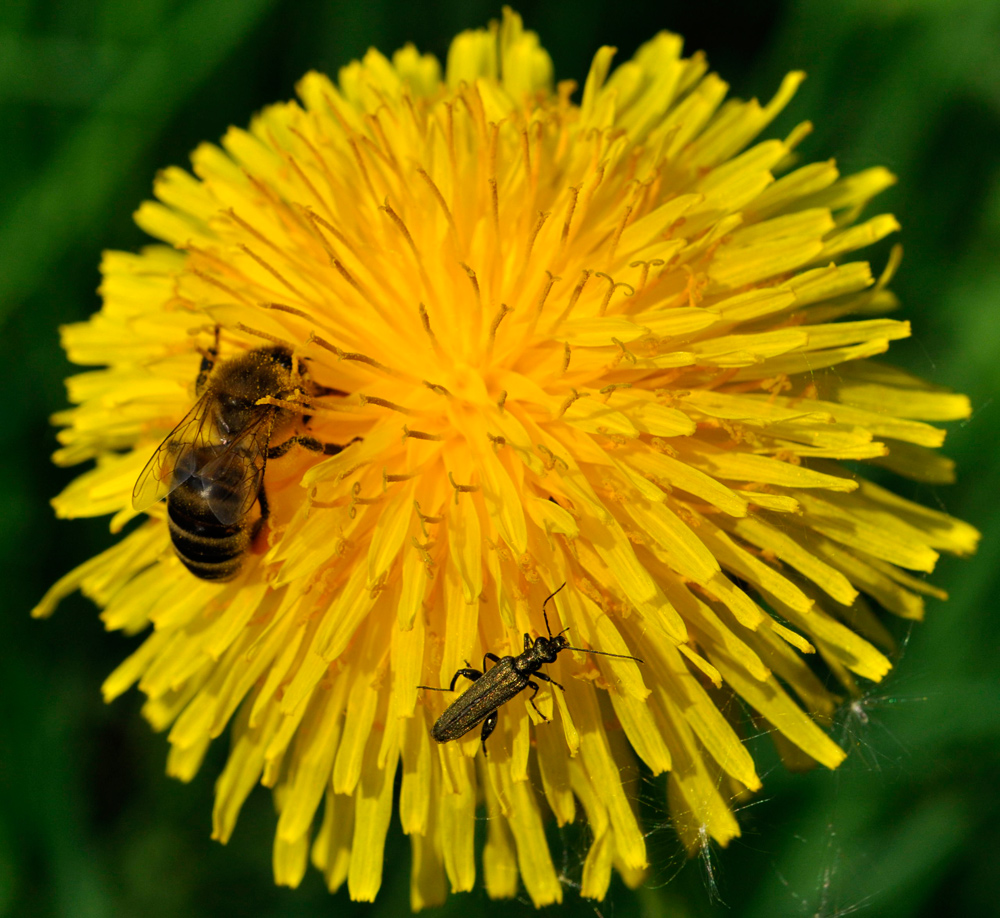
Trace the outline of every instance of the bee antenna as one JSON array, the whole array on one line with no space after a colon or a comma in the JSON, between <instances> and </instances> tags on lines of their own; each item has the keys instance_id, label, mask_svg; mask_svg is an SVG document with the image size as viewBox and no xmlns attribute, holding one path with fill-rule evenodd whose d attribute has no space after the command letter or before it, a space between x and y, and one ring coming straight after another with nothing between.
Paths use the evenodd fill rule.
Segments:
<instances>
[{"instance_id":1,"label":"bee antenna","mask_svg":"<svg viewBox=\"0 0 1000 918\"><path fill-rule=\"evenodd\" d=\"M592 654L602 655L624 659L629 659L640 663L644 663L644 661L637 657L629 655L612 653L603 651L568 646L562 649L567 649Z\"/></svg>"},{"instance_id":2,"label":"bee antenna","mask_svg":"<svg viewBox=\"0 0 1000 918\"><path fill-rule=\"evenodd\" d=\"M543 616L550 639L554 639L547 617L546 611L546 607L550 600L562 590L566 585L566 581L562 585L554 591L544 600L542 608ZM561 634L565 632L568 628L558 633Z\"/></svg>"}]
</instances>

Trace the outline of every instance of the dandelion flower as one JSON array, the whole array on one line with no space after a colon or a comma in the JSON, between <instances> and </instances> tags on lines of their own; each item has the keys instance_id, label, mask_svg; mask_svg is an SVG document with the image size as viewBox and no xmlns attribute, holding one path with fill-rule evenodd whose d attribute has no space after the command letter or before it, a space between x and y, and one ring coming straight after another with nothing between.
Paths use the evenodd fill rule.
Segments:
<instances>
[{"instance_id":1,"label":"dandelion flower","mask_svg":"<svg viewBox=\"0 0 1000 918\"><path fill-rule=\"evenodd\" d=\"M808 124L779 139L758 140L804 77L791 72L768 104L734 100L700 54L682 58L680 37L662 32L612 71L613 48L598 50L578 100L572 83L553 84L551 58L511 10L499 24L455 38L445 66L407 46L388 59L373 50L333 80L311 72L298 85L299 101L276 105L192 155L193 172L167 168L135 218L162 245L104 256L101 312L62 331L70 360L98 368L70 377L57 463L97 462L53 501L60 517L111 515L115 532L133 519L132 488L155 447L190 409L202 355L217 328L221 360L282 341L334 395L292 421L298 433L345 447L333 457L293 448L265 469L270 515L231 582L196 579L173 553L162 502L113 547L60 580L34 612L43 616L75 588L96 601L107 628L149 635L102 687L109 701L137 683L150 724L169 733L168 773L190 780L213 739L229 728L232 751L217 784L213 837L228 840L245 797L258 782L273 789L279 813L272 857L276 882L295 887L312 861L333 891L346 883L352 899L373 900L382 880L384 843L394 808L412 845L411 903L419 909L481 882L493 898L525 891L539 907L563 897L544 827L586 818L592 839L580 879L582 896L603 898L613 869L634 886L649 864L631 782L640 766L666 776L666 803L688 851L739 835L732 803L762 785L743 739L748 727L769 731L786 762L837 767L845 754L823 729L839 700L819 671L833 674L845 695L887 674L891 639L879 611L918 620L939 552L971 553L978 534L966 524L902 498L837 463L851 459L929 483L952 479L937 422L967 417L969 401L873 359L911 329L889 317L896 253L878 278L854 253L898 229L893 216L859 217L870 199L894 181L882 167L843 177L831 161L795 166L794 151ZM485 756L477 732L437 746L429 728L454 695L417 689L446 685L465 662L522 651L524 635L546 634L541 601L565 582L548 609L553 631L567 627L574 646L642 658L636 661L566 651L547 670L565 691L544 684L534 711L527 692L504 704ZM479 868L473 842L477 810L490 816Z\"/></svg>"}]
</instances>

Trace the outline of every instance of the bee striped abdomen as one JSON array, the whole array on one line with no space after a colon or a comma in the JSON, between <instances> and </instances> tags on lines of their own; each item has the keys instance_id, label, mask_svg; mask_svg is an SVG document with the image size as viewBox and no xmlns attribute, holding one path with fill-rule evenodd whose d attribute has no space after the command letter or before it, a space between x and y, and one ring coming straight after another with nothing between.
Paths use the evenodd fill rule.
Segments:
<instances>
[{"instance_id":1,"label":"bee striped abdomen","mask_svg":"<svg viewBox=\"0 0 1000 918\"><path fill-rule=\"evenodd\" d=\"M183 564L199 578L214 581L224 581L232 579L239 573L245 553L251 540L251 529L243 519L232 525L221 524L204 499L204 482L195 475L171 493L167 500L169 529L175 552Z\"/></svg>"}]
</instances>

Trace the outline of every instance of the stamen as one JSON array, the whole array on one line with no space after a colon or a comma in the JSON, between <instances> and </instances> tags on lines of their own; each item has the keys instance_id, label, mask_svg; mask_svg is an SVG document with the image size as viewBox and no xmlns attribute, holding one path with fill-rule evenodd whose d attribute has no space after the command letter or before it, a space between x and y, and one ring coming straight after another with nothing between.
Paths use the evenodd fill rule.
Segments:
<instances>
[{"instance_id":1,"label":"stamen","mask_svg":"<svg viewBox=\"0 0 1000 918\"><path fill-rule=\"evenodd\" d=\"M425 380L424 379L423 385L437 394L452 398L452 393L447 388L442 385Z\"/></svg>"},{"instance_id":2,"label":"stamen","mask_svg":"<svg viewBox=\"0 0 1000 918\"><path fill-rule=\"evenodd\" d=\"M524 256L525 265L530 259L534 244L541 229L551 212L539 211L534 225L528 236L528 239Z\"/></svg>"},{"instance_id":3,"label":"stamen","mask_svg":"<svg viewBox=\"0 0 1000 918\"><path fill-rule=\"evenodd\" d=\"M462 493L473 493L480 490L480 485L466 485L458 484L453 477L453 473L449 470L448 473L448 477L451 484L455 491L455 505L458 506L459 494Z\"/></svg>"},{"instance_id":4,"label":"stamen","mask_svg":"<svg viewBox=\"0 0 1000 918\"><path fill-rule=\"evenodd\" d=\"M633 210L633 204L626 207L622 218L617 226L610 243L610 249L608 257L609 263L614 259L615 253L622 234L626 227Z\"/></svg>"},{"instance_id":5,"label":"stamen","mask_svg":"<svg viewBox=\"0 0 1000 918\"><path fill-rule=\"evenodd\" d=\"M282 255L284 254L279 247L249 223L238 215L234 208L230 207L226 211L230 218L241 227L268 247Z\"/></svg>"},{"instance_id":6,"label":"stamen","mask_svg":"<svg viewBox=\"0 0 1000 918\"><path fill-rule=\"evenodd\" d=\"M489 122L490 136L488 154L488 176L494 179L496 178L496 171L499 131L501 122Z\"/></svg>"},{"instance_id":7,"label":"stamen","mask_svg":"<svg viewBox=\"0 0 1000 918\"><path fill-rule=\"evenodd\" d=\"M421 509L418 501L414 498L413 505L425 540L429 540L430 536L426 528L426 524L438 524L443 522L444 517L424 514ZM414 544L419 548L421 547L414 537Z\"/></svg>"},{"instance_id":8,"label":"stamen","mask_svg":"<svg viewBox=\"0 0 1000 918\"><path fill-rule=\"evenodd\" d=\"M377 201L377 195L373 186L359 147L353 134L349 134L347 138L349 144L352 150L356 163L373 201Z\"/></svg>"},{"instance_id":9,"label":"stamen","mask_svg":"<svg viewBox=\"0 0 1000 918\"><path fill-rule=\"evenodd\" d=\"M530 185L533 195L538 187L541 165L543 158L542 148L544 143L545 131L545 126L540 119L533 122L535 130L532 140L532 148L534 152L531 161ZM555 161L561 161L561 158L557 156Z\"/></svg>"},{"instance_id":10,"label":"stamen","mask_svg":"<svg viewBox=\"0 0 1000 918\"><path fill-rule=\"evenodd\" d=\"M355 466L341 472L336 478L336 482L339 483L350 477L357 471L365 467L369 463L363 462L355 465Z\"/></svg>"},{"instance_id":11,"label":"stamen","mask_svg":"<svg viewBox=\"0 0 1000 918\"><path fill-rule=\"evenodd\" d=\"M609 281L610 286L606 293L598 312L599 316L604 316L611 298L616 288L620 287L627 288L626 297L632 297L635 293L635 288L631 285L624 282L620 282L616 283L612 277L606 273L602 272L595 272L595 277L600 277Z\"/></svg>"},{"instance_id":12,"label":"stamen","mask_svg":"<svg viewBox=\"0 0 1000 918\"><path fill-rule=\"evenodd\" d=\"M599 390L600 394L604 394L607 396L603 402L607 404L615 390L621 388L632 388L632 382L627 382L625 383L616 383L608 385Z\"/></svg>"},{"instance_id":13,"label":"stamen","mask_svg":"<svg viewBox=\"0 0 1000 918\"><path fill-rule=\"evenodd\" d=\"M370 115L368 119L370 124L372 125L381 145L381 150L394 168L398 174L398 161L384 131L378 114L384 111L392 117L392 111L389 105L383 101L376 112Z\"/></svg>"},{"instance_id":14,"label":"stamen","mask_svg":"<svg viewBox=\"0 0 1000 918\"><path fill-rule=\"evenodd\" d=\"M562 373L565 374L568 370L570 364L571 354L571 349L569 343L564 341L564 352L562 366Z\"/></svg>"},{"instance_id":15,"label":"stamen","mask_svg":"<svg viewBox=\"0 0 1000 918\"><path fill-rule=\"evenodd\" d=\"M352 498L349 507L349 513L352 519L355 517L355 505L372 505L382 502L383 497L369 498L364 498L360 496L361 492L361 486L360 482L356 482L352 487Z\"/></svg>"},{"instance_id":16,"label":"stamen","mask_svg":"<svg viewBox=\"0 0 1000 918\"><path fill-rule=\"evenodd\" d=\"M260 256L243 243L238 246L241 249L292 293L301 299L307 301L308 299L276 269L269 264Z\"/></svg>"},{"instance_id":17,"label":"stamen","mask_svg":"<svg viewBox=\"0 0 1000 918\"><path fill-rule=\"evenodd\" d=\"M321 165L324 172L329 176L330 172L329 166L321 151L314 145L304 133L294 126L289 126L288 130L302 142L309 150L317 163Z\"/></svg>"},{"instance_id":18,"label":"stamen","mask_svg":"<svg viewBox=\"0 0 1000 918\"><path fill-rule=\"evenodd\" d=\"M397 483L413 479L419 476L420 472L390 474L383 468L383 482L384 486L390 483Z\"/></svg>"},{"instance_id":19,"label":"stamen","mask_svg":"<svg viewBox=\"0 0 1000 918\"><path fill-rule=\"evenodd\" d=\"M329 204L315 186L298 163L296 159L293 155L286 153L284 157L291 167L297 174L315 198L327 211L332 213L332 209Z\"/></svg>"},{"instance_id":20,"label":"stamen","mask_svg":"<svg viewBox=\"0 0 1000 918\"><path fill-rule=\"evenodd\" d=\"M640 293L643 291L646 285L650 268L657 266L662 266L666 262L662 259L653 259L649 261L637 261L629 263L629 267L642 267L640 281L636 290Z\"/></svg>"},{"instance_id":21,"label":"stamen","mask_svg":"<svg viewBox=\"0 0 1000 918\"><path fill-rule=\"evenodd\" d=\"M506 315L514 311L505 304L501 304L500 309L495 316L490 325L486 356L488 360L492 355L495 342L497 329Z\"/></svg>"},{"instance_id":22,"label":"stamen","mask_svg":"<svg viewBox=\"0 0 1000 918\"><path fill-rule=\"evenodd\" d=\"M438 357L444 359L445 355L431 327L427 310L424 304L421 301L418 306L419 313L422 325L431 342L433 348Z\"/></svg>"},{"instance_id":23,"label":"stamen","mask_svg":"<svg viewBox=\"0 0 1000 918\"><path fill-rule=\"evenodd\" d=\"M422 544L417 540L416 536L412 536L412 543L418 551L425 566L427 575L429 579L433 579L434 575L433 570L434 566L434 562L428 550L433 544L429 542Z\"/></svg>"},{"instance_id":24,"label":"stamen","mask_svg":"<svg viewBox=\"0 0 1000 918\"><path fill-rule=\"evenodd\" d=\"M356 254L348 238L332 224L320 215L307 208L306 213L309 220L315 225L327 230L341 244L352 253ZM336 260L336 254L332 250L328 248L322 233L320 232L320 238L331 257L331 261Z\"/></svg>"},{"instance_id":25,"label":"stamen","mask_svg":"<svg viewBox=\"0 0 1000 918\"><path fill-rule=\"evenodd\" d=\"M563 402L556 416L556 419L561 418L572 404L577 400L588 397L588 393L580 394L574 387L569 395Z\"/></svg>"},{"instance_id":26,"label":"stamen","mask_svg":"<svg viewBox=\"0 0 1000 918\"><path fill-rule=\"evenodd\" d=\"M345 135L349 137L353 135L353 130L340 111L333 98L329 93L325 92L323 94L324 101L334 118Z\"/></svg>"},{"instance_id":27,"label":"stamen","mask_svg":"<svg viewBox=\"0 0 1000 918\"><path fill-rule=\"evenodd\" d=\"M494 229L499 239L500 232L499 225L498 184L496 177L491 177L487 180L490 186L491 202L491 207Z\"/></svg>"},{"instance_id":28,"label":"stamen","mask_svg":"<svg viewBox=\"0 0 1000 918\"><path fill-rule=\"evenodd\" d=\"M420 262L420 253L408 229L403 221L393 209L386 198L383 205L379 207L379 210L385 212L395 224L397 228L404 237L411 249L415 258Z\"/></svg>"},{"instance_id":29,"label":"stamen","mask_svg":"<svg viewBox=\"0 0 1000 918\"><path fill-rule=\"evenodd\" d=\"M316 498L318 491L318 487L314 487L310 489L308 497L310 507L316 507L322 509L334 509L345 506L347 502L346 498L342 496L330 501L323 501Z\"/></svg>"},{"instance_id":30,"label":"stamen","mask_svg":"<svg viewBox=\"0 0 1000 918\"><path fill-rule=\"evenodd\" d=\"M418 166L415 171L425 180L443 212L450 228L457 240L457 230L452 213L445 200L441 192L431 177L422 167Z\"/></svg>"},{"instance_id":31,"label":"stamen","mask_svg":"<svg viewBox=\"0 0 1000 918\"><path fill-rule=\"evenodd\" d=\"M277 213L287 215L295 222L303 226L296 211L267 184L254 174L244 169L243 172L245 176L262 197L266 198L270 205ZM276 141L271 140L275 148L277 147Z\"/></svg>"},{"instance_id":32,"label":"stamen","mask_svg":"<svg viewBox=\"0 0 1000 918\"><path fill-rule=\"evenodd\" d=\"M477 303L481 309L481 305L482 307L480 290L476 273L472 268L463 262L460 262L460 266L464 269L468 276L475 292Z\"/></svg>"},{"instance_id":33,"label":"stamen","mask_svg":"<svg viewBox=\"0 0 1000 918\"><path fill-rule=\"evenodd\" d=\"M706 275L699 278L689 265L685 264L680 267L687 273L688 277L687 283L685 289L681 295L686 295L690 308L696 308L701 300L701 291L708 283L708 278Z\"/></svg>"},{"instance_id":34,"label":"stamen","mask_svg":"<svg viewBox=\"0 0 1000 918\"><path fill-rule=\"evenodd\" d=\"M507 390L502 390L497 402L498 408L501 414L505 413L504 412L504 408L507 397Z\"/></svg>"},{"instance_id":35,"label":"stamen","mask_svg":"<svg viewBox=\"0 0 1000 918\"><path fill-rule=\"evenodd\" d=\"M333 267L337 269L338 274L367 300L368 296L361 284L356 281L353 274L345 268L343 262L335 258L333 261Z\"/></svg>"},{"instance_id":36,"label":"stamen","mask_svg":"<svg viewBox=\"0 0 1000 918\"><path fill-rule=\"evenodd\" d=\"M584 288L593 272L585 268L581 274L581 278L571 294L568 304L552 327L555 328L565 322L573 310L581 295Z\"/></svg>"},{"instance_id":37,"label":"stamen","mask_svg":"<svg viewBox=\"0 0 1000 918\"><path fill-rule=\"evenodd\" d=\"M611 339L613 343L619 347L621 353L617 355L612 365L612 366L616 366L620 363L622 359L628 359L634 366L637 362L637 358L619 339L612 337Z\"/></svg>"},{"instance_id":38,"label":"stamen","mask_svg":"<svg viewBox=\"0 0 1000 918\"><path fill-rule=\"evenodd\" d=\"M293 315L311 322L315 322L315 319L309 314L302 310L295 307L284 304L273 302L259 302L257 307L267 310L272 310L287 313Z\"/></svg>"},{"instance_id":39,"label":"stamen","mask_svg":"<svg viewBox=\"0 0 1000 918\"><path fill-rule=\"evenodd\" d=\"M412 411L404 406L400 405L379 397L359 393L360 402L363 407L368 404L372 404L408 415L412 414Z\"/></svg>"},{"instance_id":40,"label":"stamen","mask_svg":"<svg viewBox=\"0 0 1000 918\"><path fill-rule=\"evenodd\" d=\"M570 186L568 190L571 196L568 206L561 237L561 245L565 246L568 240L571 222L577 203L580 190L580 186Z\"/></svg>"},{"instance_id":41,"label":"stamen","mask_svg":"<svg viewBox=\"0 0 1000 918\"><path fill-rule=\"evenodd\" d=\"M606 171L607 163L602 161L595 169L593 184L585 182L583 195L581 213L586 214L590 204L595 194L602 183ZM595 145L595 161L600 151L600 143Z\"/></svg>"},{"instance_id":42,"label":"stamen","mask_svg":"<svg viewBox=\"0 0 1000 918\"><path fill-rule=\"evenodd\" d=\"M408 374L395 370L364 354L353 352L346 352L312 332L306 342L307 347L311 342L333 353L341 360L360 362L382 372L395 379L413 379Z\"/></svg>"},{"instance_id":43,"label":"stamen","mask_svg":"<svg viewBox=\"0 0 1000 918\"><path fill-rule=\"evenodd\" d=\"M207 283L220 289L231 296L236 300L242 302L247 305L252 305L252 301L245 295L230 287L220 280L196 268L192 268L192 273L199 277Z\"/></svg>"},{"instance_id":44,"label":"stamen","mask_svg":"<svg viewBox=\"0 0 1000 918\"><path fill-rule=\"evenodd\" d=\"M562 278L554 275L546 268L547 281L537 303L534 320L537 321L542 311L547 298L554 284Z\"/></svg>"},{"instance_id":45,"label":"stamen","mask_svg":"<svg viewBox=\"0 0 1000 918\"><path fill-rule=\"evenodd\" d=\"M506 447L507 443L505 436L495 436L487 432L487 436L491 443L494 449L494 452L498 452L500 448Z\"/></svg>"},{"instance_id":46,"label":"stamen","mask_svg":"<svg viewBox=\"0 0 1000 918\"><path fill-rule=\"evenodd\" d=\"M561 465L564 469L568 471L569 467L567 462L552 452L548 447L543 444L537 444L536 448L543 456L543 463L546 469L550 471L554 469L557 464Z\"/></svg>"},{"instance_id":47,"label":"stamen","mask_svg":"<svg viewBox=\"0 0 1000 918\"><path fill-rule=\"evenodd\" d=\"M457 174L457 157L454 128L454 103L445 100L444 104L446 113L445 126L446 145L449 153L449 159L451 170L453 175Z\"/></svg>"},{"instance_id":48,"label":"stamen","mask_svg":"<svg viewBox=\"0 0 1000 918\"><path fill-rule=\"evenodd\" d=\"M444 436L437 434L433 434L421 431L414 430L410 430L406 424L403 428L403 440L410 438L431 441L444 441Z\"/></svg>"},{"instance_id":49,"label":"stamen","mask_svg":"<svg viewBox=\"0 0 1000 918\"><path fill-rule=\"evenodd\" d=\"M290 351L294 350L292 343L282 338L260 330L255 329L240 322L236 322L236 328L243 332L263 339L287 348Z\"/></svg>"}]
</instances>

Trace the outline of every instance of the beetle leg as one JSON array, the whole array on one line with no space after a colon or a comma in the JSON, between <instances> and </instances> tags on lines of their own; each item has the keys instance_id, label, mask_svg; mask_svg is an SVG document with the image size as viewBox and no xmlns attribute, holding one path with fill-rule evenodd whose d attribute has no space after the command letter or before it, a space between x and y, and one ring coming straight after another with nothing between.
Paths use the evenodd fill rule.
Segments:
<instances>
[{"instance_id":1,"label":"beetle leg","mask_svg":"<svg viewBox=\"0 0 1000 918\"><path fill-rule=\"evenodd\" d=\"M461 669L456 672L449 687L449 691L454 691L457 680L460 676L463 676L474 682L481 678L483 674L480 670L469 668L467 669Z\"/></svg>"},{"instance_id":2,"label":"beetle leg","mask_svg":"<svg viewBox=\"0 0 1000 918\"><path fill-rule=\"evenodd\" d=\"M524 633L523 637L524 643L524 651L530 651L533 645L532 641L528 633Z\"/></svg>"},{"instance_id":3,"label":"beetle leg","mask_svg":"<svg viewBox=\"0 0 1000 918\"><path fill-rule=\"evenodd\" d=\"M545 674L539 671L539 672L534 673L535 678L541 679L550 683L565 691L564 687L553 679Z\"/></svg>"},{"instance_id":4,"label":"beetle leg","mask_svg":"<svg viewBox=\"0 0 1000 918\"><path fill-rule=\"evenodd\" d=\"M498 710L495 709L488 714L484 721L481 734L481 741L484 754L488 756L486 749L486 740L493 733L498 721Z\"/></svg>"},{"instance_id":5,"label":"beetle leg","mask_svg":"<svg viewBox=\"0 0 1000 918\"><path fill-rule=\"evenodd\" d=\"M486 671L486 661L488 660L494 662L495 664L500 662L500 658L494 653L487 652L484 656L483 661L483 670Z\"/></svg>"},{"instance_id":6,"label":"beetle leg","mask_svg":"<svg viewBox=\"0 0 1000 918\"><path fill-rule=\"evenodd\" d=\"M461 669L456 672L448 688L435 687L422 685L418 685L417 688L438 691L455 691L455 685L459 676L464 676L474 682L481 678L483 674L478 670L469 668L467 669Z\"/></svg>"},{"instance_id":7,"label":"beetle leg","mask_svg":"<svg viewBox=\"0 0 1000 918\"><path fill-rule=\"evenodd\" d=\"M545 717L537 707L535 704L534 699L540 689L536 682L530 680L526 682L526 687L533 689L533 693L529 700L532 706L540 718L544 721L549 721L549 718ZM535 673L536 676L542 676L542 673Z\"/></svg>"}]
</instances>

